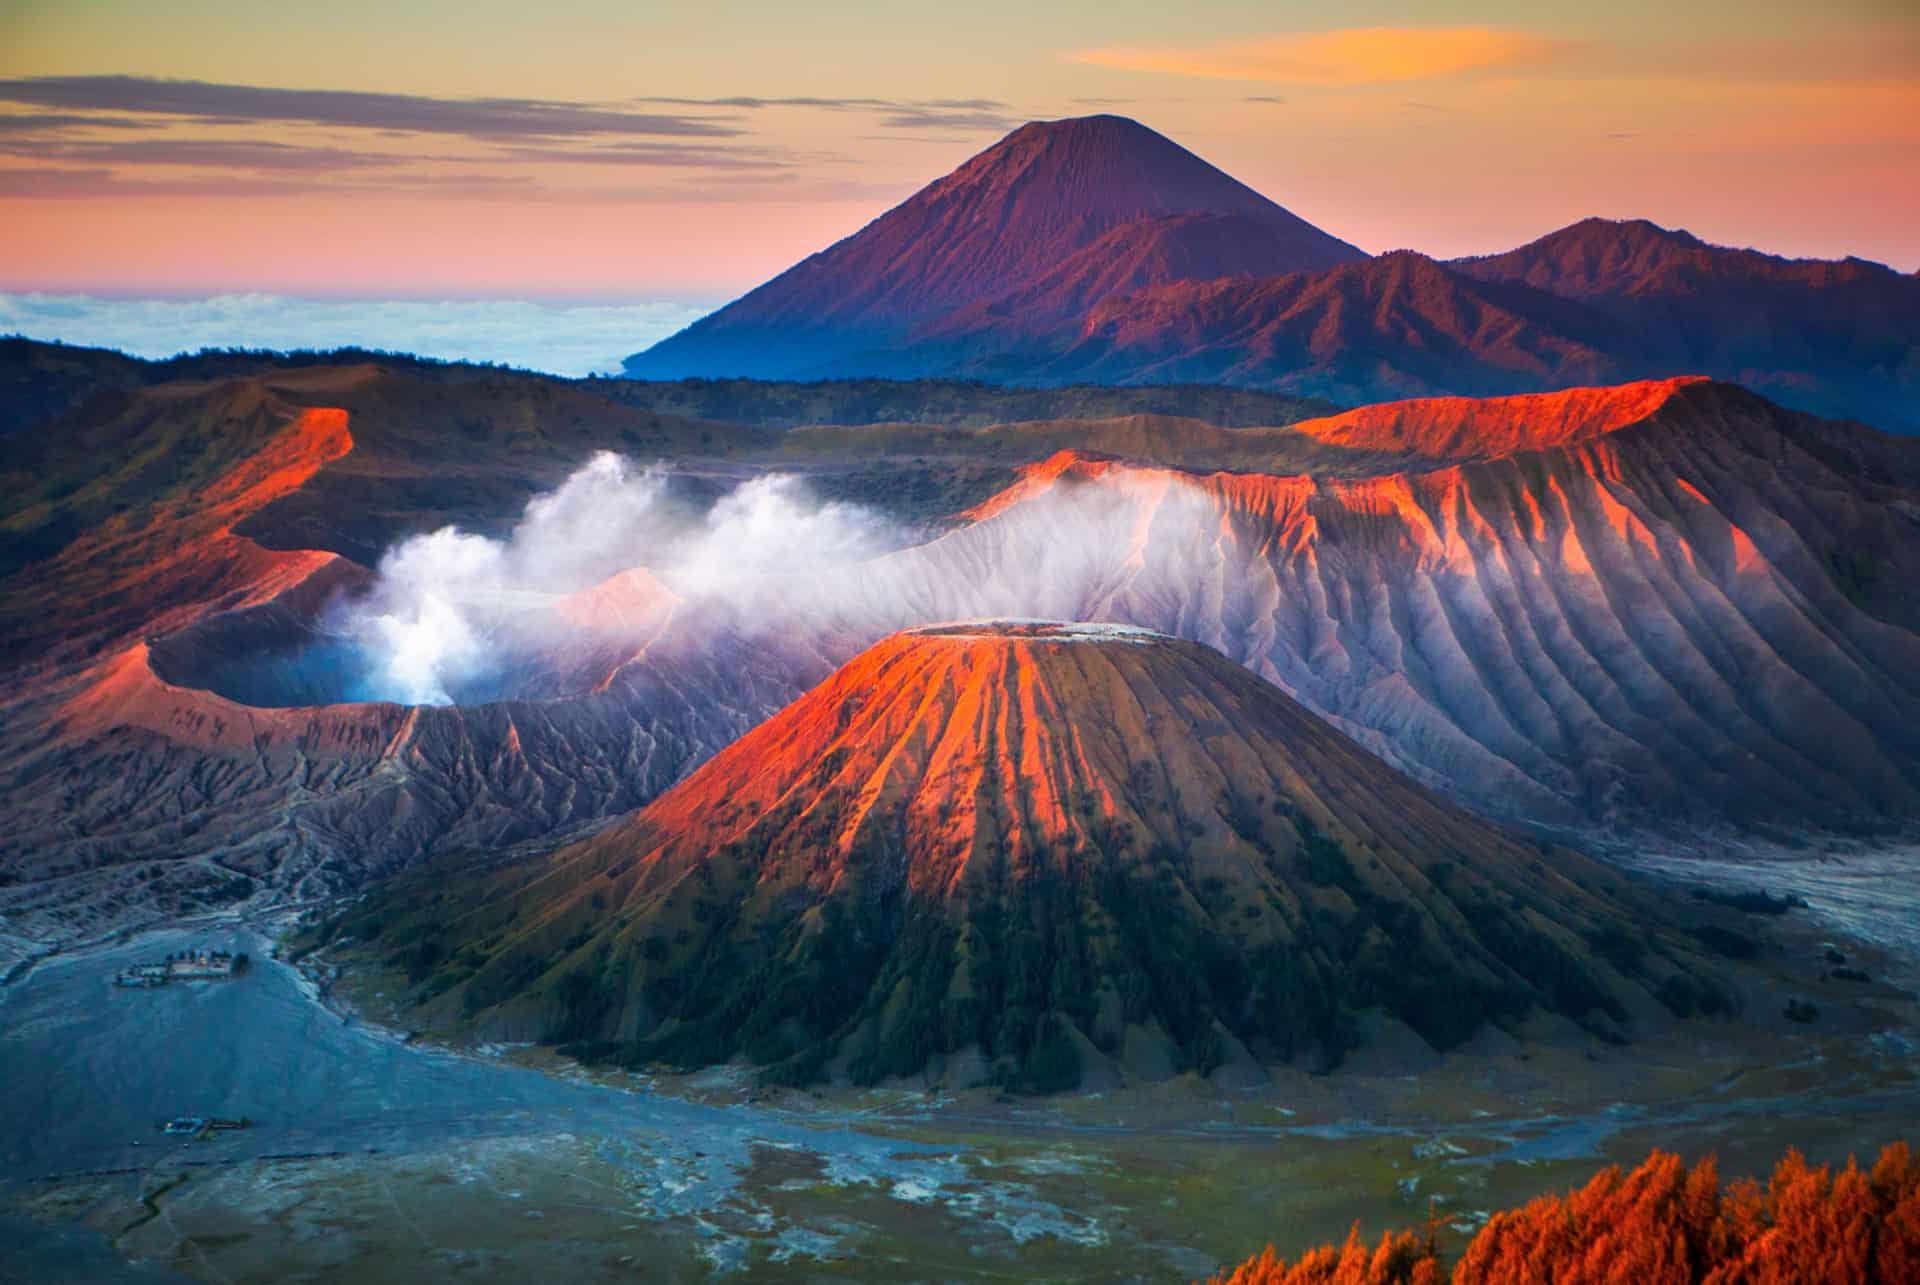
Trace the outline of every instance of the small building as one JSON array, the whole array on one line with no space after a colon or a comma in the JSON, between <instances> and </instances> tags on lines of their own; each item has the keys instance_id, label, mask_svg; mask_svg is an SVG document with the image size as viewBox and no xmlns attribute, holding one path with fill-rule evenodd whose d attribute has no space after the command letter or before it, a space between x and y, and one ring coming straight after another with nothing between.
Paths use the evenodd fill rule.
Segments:
<instances>
[{"instance_id":1,"label":"small building","mask_svg":"<svg viewBox=\"0 0 1920 1285\"><path fill-rule=\"evenodd\" d=\"M223 950L201 950L186 951L171 957L166 965L169 976L174 979L192 980L230 977L245 969L247 956Z\"/></svg>"},{"instance_id":2,"label":"small building","mask_svg":"<svg viewBox=\"0 0 1920 1285\"><path fill-rule=\"evenodd\" d=\"M237 954L226 950L209 950L205 948L169 953L162 962L136 965L115 976L116 986L133 988L159 986L171 981L209 980L231 978L247 970L250 958L244 953Z\"/></svg>"}]
</instances>

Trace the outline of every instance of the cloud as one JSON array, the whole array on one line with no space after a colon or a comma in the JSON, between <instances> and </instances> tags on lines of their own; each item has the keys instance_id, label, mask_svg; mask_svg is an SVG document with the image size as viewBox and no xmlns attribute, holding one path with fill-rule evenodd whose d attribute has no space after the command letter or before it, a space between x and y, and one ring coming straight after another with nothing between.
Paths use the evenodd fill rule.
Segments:
<instances>
[{"instance_id":1,"label":"cloud","mask_svg":"<svg viewBox=\"0 0 1920 1285\"><path fill-rule=\"evenodd\" d=\"M596 147L516 147L505 149L500 155L545 164L578 164L763 171L790 170L799 160L781 148L741 148L727 149L666 143L635 143Z\"/></svg>"},{"instance_id":2,"label":"cloud","mask_svg":"<svg viewBox=\"0 0 1920 1285\"><path fill-rule=\"evenodd\" d=\"M0 136L52 132L56 133L95 128L122 130L151 130L161 128L160 122L121 117L73 114L69 113L0 113Z\"/></svg>"},{"instance_id":3,"label":"cloud","mask_svg":"<svg viewBox=\"0 0 1920 1285\"><path fill-rule=\"evenodd\" d=\"M1195 77L1335 86L1410 81L1538 63L1554 57L1562 47L1555 42L1529 33L1484 27L1436 27L1432 28L1350 28L1319 32L1271 34L1193 46L1120 46L1082 50L1063 55L1070 61L1111 68Z\"/></svg>"},{"instance_id":4,"label":"cloud","mask_svg":"<svg viewBox=\"0 0 1920 1285\"><path fill-rule=\"evenodd\" d=\"M46 164L0 171L0 196L57 199L158 196L213 197L278 196L320 190L319 179L390 190L490 190L546 199L605 199L591 192L558 190L526 176L526 166L585 165L622 168L772 174L843 158L729 141L746 131L713 119L579 104L510 99L459 100L335 91L291 91L126 77L68 77L0 81L0 101L72 106L81 110L0 114L0 154ZM914 123L983 124L987 100L930 100L921 108L873 99L871 110L912 110ZM464 156L422 151L422 135L463 138L475 146ZM324 142L289 142L290 125L334 131ZM434 163L460 164L470 172L459 176L435 174ZM148 168L206 170L192 177L141 172ZM169 131L135 137L102 137L101 131ZM215 130L252 128L253 137L220 137ZM489 176L478 170L511 164L519 173ZM280 138L258 138L262 127L279 128ZM381 141L378 150L354 145L360 139Z\"/></svg>"},{"instance_id":5,"label":"cloud","mask_svg":"<svg viewBox=\"0 0 1920 1285\"><path fill-rule=\"evenodd\" d=\"M29 167L0 168L0 199L245 198L412 192L463 193L529 200L561 201L611 199L595 189L572 190L543 188L533 176L480 173L426 173L399 164L387 166L304 167L291 163L277 170L195 174L172 177L131 177L122 169ZM634 191L628 188L623 199L630 199Z\"/></svg>"},{"instance_id":6,"label":"cloud","mask_svg":"<svg viewBox=\"0 0 1920 1285\"><path fill-rule=\"evenodd\" d=\"M896 100L847 97L786 97L772 98L752 96L739 96L707 98L648 96L626 100L634 103L675 106L720 107L755 110L777 107L815 108L832 110L887 109L900 106Z\"/></svg>"},{"instance_id":7,"label":"cloud","mask_svg":"<svg viewBox=\"0 0 1920 1285\"><path fill-rule=\"evenodd\" d=\"M570 376L617 370L620 358L676 331L709 309L698 305L666 301L605 305L548 305L524 301L311 300L261 294L225 295L199 299L106 299L82 295L0 294L0 332L90 346L105 346L155 360L208 347L241 346L284 350L353 347L405 352L449 360L491 361Z\"/></svg>"},{"instance_id":8,"label":"cloud","mask_svg":"<svg viewBox=\"0 0 1920 1285\"><path fill-rule=\"evenodd\" d=\"M357 129L389 130L493 140L634 136L731 137L744 132L728 121L680 114L638 113L590 103L512 98L452 98L342 90L296 90L194 81L112 75L43 77L0 80L0 101L63 112L112 112L124 117L155 116L228 124L301 123Z\"/></svg>"},{"instance_id":9,"label":"cloud","mask_svg":"<svg viewBox=\"0 0 1920 1285\"><path fill-rule=\"evenodd\" d=\"M731 204L745 195L788 203L898 203L918 188L913 182L873 182L849 178L819 178L793 171L762 172L750 170L721 171L704 174L697 180L665 186L627 186L587 189L567 195L574 201L621 203L640 200L689 204ZM877 136L888 142L896 136Z\"/></svg>"},{"instance_id":10,"label":"cloud","mask_svg":"<svg viewBox=\"0 0 1920 1285\"><path fill-rule=\"evenodd\" d=\"M994 111L1007 108L1008 104L1000 100L981 98L949 99L889 99L858 97L765 97L741 96L713 98L663 97L652 96L629 99L632 103L645 104L752 109L795 107L834 110L893 110L907 108Z\"/></svg>"},{"instance_id":11,"label":"cloud","mask_svg":"<svg viewBox=\"0 0 1920 1285\"><path fill-rule=\"evenodd\" d=\"M0 167L0 200L173 199L223 199L317 197L351 198L385 195L461 194L480 199L567 206L636 204L661 205L732 204L749 194L792 203L896 202L914 191L914 184L818 178L780 164L679 162L666 157L628 157L624 168L678 172L692 177L680 181L606 185L556 183L531 174L421 172L405 166L335 171L182 174L176 177L138 177L105 168ZM540 156L541 161L598 163L595 156L562 154ZM883 141L899 141L902 136L888 134Z\"/></svg>"},{"instance_id":12,"label":"cloud","mask_svg":"<svg viewBox=\"0 0 1920 1285\"><path fill-rule=\"evenodd\" d=\"M140 139L124 141L64 141L31 139L0 142L0 154L89 164L188 167L270 172L326 172L407 164L435 158L342 148L247 140L199 139Z\"/></svg>"},{"instance_id":13,"label":"cloud","mask_svg":"<svg viewBox=\"0 0 1920 1285\"><path fill-rule=\"evenodd\" d=\"M328 191L328 183L311 176L266 178L235 175L196 176L182 179L129 180L108 169L34 168L0 168L0 199L79 199L151 196L202 198L278 197Z\"/></svg>"},{"instance_id":14,"label":"cloud","mask_svg":"<svg viewBox=\"0 0 1920 1285\"><path fill-rule=\"evenodd\" d=\"M740 182L778 183L783 196L810 201L866 198L845 183L798 181L811 170L847 159L838 154L740 142L739 117L633 110L633 104L732 109L735 113L785 107L807 107L872 115L890 139L925 132L1004 131L1015 124L998 100L983 98L888 99L847 97L638 98L612 104L505 98L463 99L333 90L294 90L126 76L68 76L0 80L0 102L47 110L0 112L0 156L33 163L0 168L0 199L57 200L284 198L349 194L455 193L557 203L707 203L738 198ZM611 186L570 167L674 172L689 181ZM425 151L424 137L460 138L473 145L465 156ZM332 132L312 142L293 141L293 125ZM261 129L279 129L278 137L259 138ZM251 136L220 136L226 130L251 131Z\"/></svg>"},{"instance_id":15,"label":"cloud","mask_svg":"<svg viewBox=\"0 0 1920 1285\"><path fill-rule=\"evenodd\" d=\"M671 189L581 188L545 183L531 174L487 172L477 168L455 173L434 170L432 164L540 166L571 165L702 171L715 181L733 176L791 179L805 158L778 148L722 148L666 142L649 142L589 147L506 147L466 156L366 151L352 148L231 139L63 140L0 135L0 155L53 163L0 169L0 198L53 199L164 197L206 198L280 196L358 191L469 192L551 201L651 199L689 199ZM145 168L205 170L202 174L158 177L140 172Z\"/></svg>"},{"instance_id":16,"label":"cloud","mask_svg":"<svg viewBox=\"0 0 1920 1285\"><path fill-rule=\"evenodd\" d=\"M1192 98L1177 96L1133 96L1119 97L1083 96L1067 99L1071 104L1098 107L1125 107L1145 105L1187 104L1193 102Z\"/></svg>"},{"instance_id":17,"label":"cloud","mask_svg":"<svg viewBox=\"0 0 1920 1285\"><path fill-rule=\"evenodd\" d=\"M636 103L664 105L759 110L774 108L803 108L880 114L880 126L891 129L948 129L968 131L1005 131L1022 122L1007 112L1008 104L999 100L980 98L946 99L884 99L857 97L789 97L771 98L736 96L720 98L647 97L630 100Z\"/></svg>"},{"instance_id":18,"label":"cloud","mask_svg":"<svg viewBox=\"0 0 1920 1285\"><path fill-rule=\"evenodd\" d=\"M1018 123L1011 118L997 113L981 111L912 108L894 112L881 117L879 123L882 127L892 129L942 129L968 131L1001 132L1012 128Z\"/></svg>"}]
</instances>

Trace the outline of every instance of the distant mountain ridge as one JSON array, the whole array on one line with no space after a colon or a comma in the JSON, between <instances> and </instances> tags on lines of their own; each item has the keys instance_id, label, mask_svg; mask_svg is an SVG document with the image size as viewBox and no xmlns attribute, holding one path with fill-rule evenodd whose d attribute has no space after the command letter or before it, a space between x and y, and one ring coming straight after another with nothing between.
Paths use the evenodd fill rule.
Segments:
<instances>
[{"instance_id":1,"label":"distant mountain ridge","mask_svg":"<svg viewBox=\"0 0 1920 1285\"><path fill-rule=\"evenodd\" d=\"M1323 273L1176 283L1105 301L1074 327L1034 337L1033 347L995 363L993 375L1031 377L1025 363L1039 359L1039 378L1105 379L1114 382L1200 382L1344 390L1332 400L1354 403L1433 395L1483 396L1620 381L1614 351L1633 342L1623 326L1585 306L1524 285L1476 281L1412 251L1399 251Z\"/></svg>"},{"instance_id":2,"label":"distant mountain ridge","mask_svg":"<svg viewBox=\"0 0 1920 1285\"><path fill-rule=\"evenodd\" d=\"M1480 279L1517 281L1569 297L1590 298L1671 290L1687 280L1699 282L1717 277L1755 282L1825 286L1868 281L1897 282L1906 278L1884 265L1854 257L1838 260L1791 259L1754 250L1713 245L1683 230L1666 228L1646 219L1613 220L1590 217L1504 254L1461 257L1448 266Z\"/></svg>"},{"instance_id":3,"label":"distant mountain ridge","mask_svg":"<svg viewBox=\"0 0 1920 1285\"><path fill-rule=\"evenodd\" d=\"M1716 245L1646 220L1586 219L1505 254L1441 261L1404 249L1372 258L1301 221L1143 126L1114 116L1029 124L861 231L626 363L632 377L960 377L1021 384L1209 382L1359 403L1406 397L1498 395L1695 374L1744 383L1797 408L1901 431L1920 432L1920 278L1860 259L1798 260Z\"/></svg>"}]
</instances>

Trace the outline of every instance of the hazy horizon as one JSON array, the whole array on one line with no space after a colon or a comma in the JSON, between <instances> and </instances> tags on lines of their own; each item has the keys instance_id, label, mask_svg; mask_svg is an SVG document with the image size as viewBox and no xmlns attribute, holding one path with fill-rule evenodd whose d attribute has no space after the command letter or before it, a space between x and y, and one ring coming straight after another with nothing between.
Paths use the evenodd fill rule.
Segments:
<instances>
[{"instance_id":1,"label":"hazy horizon","mask_svg":"<svg viewBox=\"0 0 1920 1285\"><path fill-rule=\"evenodd\" d=\"M354 348L400 352L438 360L495 363L567 377L617 373L623 358L680 329L725 300L697 303L667 299L621 303L581 303L520 299L365 299L310 297L265 293L219 294L195 298L121 298L76 294L0 292L0 335L116 350L153 361L214 347L285 351Z\"/></svg>"}]
</instances>

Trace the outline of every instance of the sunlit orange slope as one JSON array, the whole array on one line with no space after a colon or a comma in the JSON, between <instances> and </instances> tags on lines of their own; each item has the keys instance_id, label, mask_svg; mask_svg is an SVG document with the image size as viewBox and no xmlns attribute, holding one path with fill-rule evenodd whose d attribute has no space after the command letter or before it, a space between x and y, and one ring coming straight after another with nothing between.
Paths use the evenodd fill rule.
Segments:
<instances>
[{"instance_id":1,"label":"sunlit orange slope","mask_svg":"<svg viewBox=\"0 0 1920 1285\"><path fill-rule=\"evenodd\" d=\"M1294 425L1295 430L1331 444L1373 451L1400 452L1440 459L1495 457L1520 451L1549 449L1592 439L1644 420L1662 408L1681 387L1706 382L1702 376L1491 398L1442 397L1380 403Z\"/></svg>"},{"instance_id":2,"label":"sunlit orange slope","mask_svg":"<svg viewBox=\"0 0 1920 1285\"><path fill-rule=\"evenodd\" d=\"M320 550L272 551L234 532L235 527L276 500L296 492L323 467L355 449L346 410L313 404L353 375L343 369L285 381L299 396L261 381L176 385L100 402L101 412L53 426L57 440L31 442L20 459L48 471L78 456L88 473L77 493L46 501L74 512L79 535L53 555L8 580L8 610L0 631L0 663L69 661L108 645L125 645L134 633L174 630L200 617L272 599L336 561ZM27 494L14 502L30 507L36 497Z\"/></svg>"}]
</instances>

